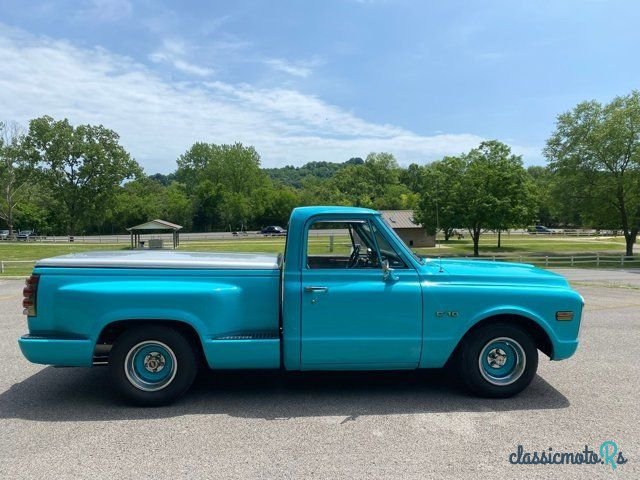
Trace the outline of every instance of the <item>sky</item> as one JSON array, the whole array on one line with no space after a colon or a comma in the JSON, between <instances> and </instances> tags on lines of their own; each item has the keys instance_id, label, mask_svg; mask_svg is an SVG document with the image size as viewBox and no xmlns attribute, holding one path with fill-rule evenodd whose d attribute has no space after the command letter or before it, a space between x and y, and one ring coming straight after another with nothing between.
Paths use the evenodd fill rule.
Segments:
<instances>
[{"instance_id":1,"label":"sky","mask_svg":"<svg viewBox=\"0 0 640 480\"><path fill-rule=\"evenodd\" d=\"M0 0L0 119L27 125L30 119L43 115L68 119L74 124L103 124L119 133L121 142L148 173L168 173L176 169L176 158L197 141L254 145L265 167L300 165L310 161L340 161L378 151L392 152L401 165L422 164L470 150L486 139L497 139L509 144L527 165L545 164L541 149L553 130L556 116L584 100L608 101L640 87L640 2L583 0L534 1L280 0L224 1L98 0L42 2Z\"/></svg>"}]
</instances>

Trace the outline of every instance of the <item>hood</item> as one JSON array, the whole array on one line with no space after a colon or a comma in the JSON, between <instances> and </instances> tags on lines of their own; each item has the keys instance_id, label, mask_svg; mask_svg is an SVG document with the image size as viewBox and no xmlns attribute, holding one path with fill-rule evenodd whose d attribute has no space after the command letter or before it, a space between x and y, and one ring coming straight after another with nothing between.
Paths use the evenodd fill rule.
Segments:
<instances>
[{"instance_id":1,"label":"hood","mask_svg":"<svg viewBox=\"0 0 640 480\"><path fill-rule=\"evenodd\" d=\"M504 262L500 261L451 259L432 259L424 265L431 271L441 265L445 274L449 276L451 282L460 283L483 284L526 285L561 287L569 287L566 279L560 275L546 270L541 269L529 264Z\"/></svg>"}]
</instances>

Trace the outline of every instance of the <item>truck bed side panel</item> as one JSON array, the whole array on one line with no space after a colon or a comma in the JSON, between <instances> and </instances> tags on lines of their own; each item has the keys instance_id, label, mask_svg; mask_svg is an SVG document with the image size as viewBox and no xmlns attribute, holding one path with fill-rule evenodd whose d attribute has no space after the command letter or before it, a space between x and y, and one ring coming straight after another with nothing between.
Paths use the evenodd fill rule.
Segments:
<instances>
[{"instance_id":1,"label":"truck bed side panel","mask_svg":"<svg viewBox=\"0 0 640 480\"><path fill-rule=\"evenodd\" d=\"M264 360L271 365L275 356L279 359L278 308L279 270L206 270L94 268L44 268L35 269L41 276L38 301L38 316L29 318L30 334L46 336L50 334L81 340L88 340L94 345L103 329L111 322L129 320L171 320L187 323L195 329L203 345L207 361L212 368L250 368L258 363L265 369ZM90 364L92 359L76 359L75 364ZM41 363L59 364L55 360ZM231 355L236 357L235 362L230 359Z\"/></svg>"}]
</instances>

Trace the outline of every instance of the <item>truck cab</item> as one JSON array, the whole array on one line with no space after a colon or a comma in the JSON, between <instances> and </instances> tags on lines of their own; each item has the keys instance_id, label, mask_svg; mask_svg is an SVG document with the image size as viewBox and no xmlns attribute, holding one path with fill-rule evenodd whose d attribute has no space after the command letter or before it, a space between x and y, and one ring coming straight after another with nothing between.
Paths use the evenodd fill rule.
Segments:
<instances>
[{"instance_id":1,"label":"truck cab","mask_svg":"<svg viewBox=\"0 0 640 480\"><path fill-rule=\"evenodd\" d=\"M528 265L476 260L424 259L414 254L374 210L350 207L300 207L291 213L283 255L149 251L94 252L56 257L38 262L25 290L25 306L30 332L18 341L25 356L33 362L63 366L108 365L113 382L127 399L146 406L172 402L189 388L199 362L214 369L357 370L398 370L441 367L452 364L471 391L482 396L505 397L518 393L529 384L536 372L539 350L555 361L570 357L576 350L583 300L561 276Z\"/></svg>"}]
</instances>

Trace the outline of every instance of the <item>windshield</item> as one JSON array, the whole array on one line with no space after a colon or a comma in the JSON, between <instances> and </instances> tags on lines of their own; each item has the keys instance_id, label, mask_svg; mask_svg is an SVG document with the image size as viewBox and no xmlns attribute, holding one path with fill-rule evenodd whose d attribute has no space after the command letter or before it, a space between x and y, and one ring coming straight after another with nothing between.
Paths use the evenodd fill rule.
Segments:
<instances>
[{"instance_id":1,"label":"windshield","mask_svg":"<svg viewBox=\"0 0 640 480\"><path fill-rule=\"evenodd\" d=\"M400 238L396 232L382 216L379 217L386 226L391 235L395 237L396 241L405 246L407 251L412 255L415 260L421 264L424 264L424 259L416 254L413 250L408 247L404 241Z\"/></svg>"}]
</instances>

